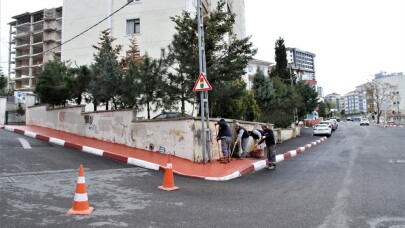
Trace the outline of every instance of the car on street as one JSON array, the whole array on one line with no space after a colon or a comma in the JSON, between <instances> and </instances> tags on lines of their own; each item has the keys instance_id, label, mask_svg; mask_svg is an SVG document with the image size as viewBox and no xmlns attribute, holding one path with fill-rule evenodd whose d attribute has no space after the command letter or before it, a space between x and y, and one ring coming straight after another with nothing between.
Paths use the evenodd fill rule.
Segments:
<instances>
[{"instance_id":1,"label":"car on street","mask_svg":"<svg viewBox=\"0 0 405 228\"><path fill-rule=\"evenodd\" d=\"M332 131L334 131L338 128L338 124L336 119L330 119L328 120L332 125Z\"/></svg>"},{"instance_id":2,"label":"car on street","mask_svg":"<svg viewBox=\"0 0 405 228\"><path fill-rule=\"evenodd\" d=\"M329 128L333 131L333 125L331 121L327 120L326 121L322 121L318 124L327 124Z\"/></svg>"},{"instance_id":3,"label":"car on street","mask_svg":"<svg viewBox=\"0 0 405 228\"><path fill-rule=\"evenodd\" d=\"M365 125L369 125L369 121L368 118L361 118L360 122L360 126Z\"/></svg>"},{"instance_id":4,"label":"car on street","mask_svg":"<svg viewBox=\"0 0 405 228\"><path fill-rule=\"evenodd\" d=\"M183 117L181 112L162 112L162 113L152 118L153 119L163 119L178 118L191 117L191 115L186 114L185 113Z\"/></svg>"},{"instance_id":5,"label":"car on street","mask_svg":"<svg viewBox=\"0 0 405 228\"><path fill-rule=\"evenodd\" d=\"M332 129L326 124L317 124L314 128L313 134L314 136L319 135L327 135L325 136L330 137L332 133Z\"/></svg>"}]
</instances>

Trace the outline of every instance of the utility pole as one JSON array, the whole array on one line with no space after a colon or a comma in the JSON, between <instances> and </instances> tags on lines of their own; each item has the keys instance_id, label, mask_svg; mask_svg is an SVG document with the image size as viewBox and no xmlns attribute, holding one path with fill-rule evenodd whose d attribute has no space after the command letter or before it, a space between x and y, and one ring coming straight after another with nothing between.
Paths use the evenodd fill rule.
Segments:
<instances>
[{"instance_id":1,"label":"utility pole","mask_svg":"<svg viewBox=\"0 0 405 228\"><path fill-rule=\"evenodd\" d=\"M211 137L209 125L209 118L208 95L208 91L200 91L200 103L201 121L202 125L201 132L201 136L202 154L204 163L211 159L210 146ZM200 72L203 72L207 78L206 69L205 49L204 36L203 21L202 0L198 0L198 7L197 11L198 23L198 35L199 57L199 66ZM207 125L205 127L205 115L206 117Z\"/></svg>"}]
</instances>

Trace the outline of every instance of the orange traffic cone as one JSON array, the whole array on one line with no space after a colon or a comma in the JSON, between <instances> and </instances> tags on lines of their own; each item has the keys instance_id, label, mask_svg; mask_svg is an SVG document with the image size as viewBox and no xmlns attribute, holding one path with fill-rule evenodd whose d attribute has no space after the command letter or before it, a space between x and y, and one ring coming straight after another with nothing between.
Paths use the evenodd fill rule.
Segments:
<instances>
[{"instance_id":1,"label":"orange traffic cone","mask_svg":"<svg viewBox=\"0 0 405 228\"><path fill-rule=\"evenodd\" d=\"M158 188L163 190L170 191L180 189L174 185L174 179L172 167L171 156L169 153L169 156L167 166L165 172L163 183L163 185L158 187Z\"/></svg>"},{"instance_id":2,"label":"orange traffic cone","mask_svg":"<svg viewBox=\"0 0 405 228\"><path fill-rule=\"evenodd\" d=\"M93 207L89 207L88 198L86 188L84 173L84 170L82 165L80 165L79 172L79 177L78 175L76 190L74 198L73 207L66 213L70 215L73 214L91 214L94 209Z\"/></svg>"}]
</instances>

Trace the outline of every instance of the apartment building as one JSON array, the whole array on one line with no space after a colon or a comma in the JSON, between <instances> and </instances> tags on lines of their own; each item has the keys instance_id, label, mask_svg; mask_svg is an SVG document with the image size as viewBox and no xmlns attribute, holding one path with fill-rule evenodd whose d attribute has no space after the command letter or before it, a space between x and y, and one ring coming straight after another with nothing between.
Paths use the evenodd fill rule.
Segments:
<instances>
[{"instance_id":1,"label":"apartment building","mask_svg":"<svg viewBox=\"0 0 405 228\"><path fill-rule=\"evenodd\" d=\"M175 33L175 25L170 18L177 15L181 16L183 10L192 13L197 13L197 1L193 0L172 0L168 1L154 0L134 0L133 2L121 9L130 0L70 0L64 1L63 12L63 26L62 41L68 40L101 21L117 10L119 11L87 32L67 43L62 48L62 60L73 60L77 65L89 65L93 60L93 54L96 50L91 46L98 43L100 32L106 29L110 29L112 36L116 38L114 45L123 44L123 49L121 55L125 56L130 44L129 40L132 36L136 37L139 48L142 55L146 53L150 56L155 58L159 58L161 53L161 49L166 47L170 44ZM245 37L244 0L227 0L227 10L236 14L236 23L234 27L234 33L240 38ZM203 0L203 10L205 14L216 8L218 0Z\"/></svg>"},{"instance_id":2,"label":"apartment building","mask_svg":"<svg viewBox=\"0 0 405 228\"><path fill-rule=\"evenodd\" d=\"M245 81L247 85L246 86L247 89L252 89L254 76L257 72L258 69L262 70L265 76L268 77L273 63L261 60L255 59L251 59L253 60L249 61L246 71L246 74L242 77L244 81Z\"/></svg>"},{"instance_id":3,"label":"apartment building","mask_svg":"<svg viewBox=\"0 0 405 228\"><path fill-rule=\"evenodd\" d=\"M403 72L399 72L397 73L385 74L381 76L377 74L375 75L375 79L384 83L386 83L397 86L397 90L391 92L396 94L397 99L393 100L390 105L390 110L392 111L399 112L404 114L405 112L405 77Z\"/></svg>"},{"instance_id":4,"label":"apartment building","mask_svg":"<svg viewBox=\"0 0 405 228\"><path fill-rule=\"evenodd\" d=\"M334 109L338 110L336 111L341 111L342 109L341 102L340 104L341 99L341 95L336 93L331 93L333 94L329 94L324 97L324 101L327 102L329 102L335 105Z\"/></svg>"},{"instance_id":5,"label":"apartment building","mask_svg":"<svg viewBox=\"0 0 405 228\"><path fill-rule=\"evenodd\" d=\"M366 97L365 92L360 90L356 90L351 92L344 95L344 106L345 114L364 114L367 112Z\"/></svg>"},{"instance_id":6,"label":"apartment building","mask_svg":"<svg viewBox=\"0 0 405 228\"><path fill-rule=\"evenodd\" d=\"M10 88L16 91L33 91L35 87L35 76L42 72L44 63L50 60L60 59L61 55L61 50L60 46L61 42L62 24L62 7L59 8L45 9L30 13L28 12L12 17L13 21L9 23L10 27L9 32L10 47L9 56L9 73L8 75Z\"/></svg>"},{"instance_id":7,"label":"apartment building","mask_svg":"<svg viewBox=\"0 0 405 228\"><path fill-rule=\"evenodd\" d=\"M297 48L286 48L287 60L288 63L292 72L298 76L297 80L301 80L308 84L312 85L315 90L317 83L315 75L315 67L314 60L316 56L315 54L307 51L301 50Z\"/></svg>"}]
</instances>

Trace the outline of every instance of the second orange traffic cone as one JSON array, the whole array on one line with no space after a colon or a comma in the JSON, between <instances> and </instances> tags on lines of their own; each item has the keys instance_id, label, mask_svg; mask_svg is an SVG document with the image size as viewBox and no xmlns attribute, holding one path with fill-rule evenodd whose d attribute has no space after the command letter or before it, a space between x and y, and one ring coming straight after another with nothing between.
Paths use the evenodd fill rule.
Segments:
<instances>
[{"instance_id":1,"label":"second orange traffic cone","mask_svg":"<svg viewBox=\"0 0 405 228\"><path fill-rule=\"evenodd\" d=\"M163 185L158 187L158 188L163 190L170 191L180 189L174 185L174 177L172 168L171 155L169 154L168 162L166 168L163 183Z\"/></svg>"},{"instance_id":2,"label":"second orange traffic cone","mask_svg":"<svg viewBox=\"0 0 405 228\"><path fill-rule=\"evenodd\" d=\"M66 213L70 215L73 214L91 214L94 209L93 207L89 207L89 205L86 187L83 167L81 164L79 170L79 175L77 181L76 190L74 198L73 207Z\"/></svg>"}]
</instances>

